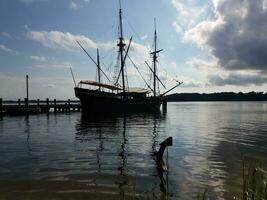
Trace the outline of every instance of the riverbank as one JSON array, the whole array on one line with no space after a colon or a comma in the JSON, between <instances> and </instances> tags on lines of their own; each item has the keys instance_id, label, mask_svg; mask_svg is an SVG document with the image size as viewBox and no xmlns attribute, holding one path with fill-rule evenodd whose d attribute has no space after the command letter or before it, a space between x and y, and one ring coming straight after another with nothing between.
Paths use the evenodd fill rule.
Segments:
<instances>
[{"instance_id":1,"label":"riverbank","mask_svg":"<svg viewBox=\"0 0 267 200\"><path fill-rule=\"evenodd\" d=\"M201 93L178 93L170 95L167 96L167 101L172 102L177 102L182 101L180 102L189 101L267 101L267 93L259 92L252 92L246 93L238 92L240 93L228 92L223 92L221 93L212 93L208 94L204 93L200 94Z\"/></svg>"}]
</instances>

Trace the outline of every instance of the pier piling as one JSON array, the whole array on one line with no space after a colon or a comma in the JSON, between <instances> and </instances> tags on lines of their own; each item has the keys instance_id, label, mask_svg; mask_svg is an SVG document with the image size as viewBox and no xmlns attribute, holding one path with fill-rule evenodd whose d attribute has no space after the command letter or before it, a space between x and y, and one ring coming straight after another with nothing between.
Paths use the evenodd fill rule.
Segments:
<instances>
[{"instance_id":1,"label":"pier piling","mask_svg":"<svg viewBox=\"0 0 267 200\"><path fill-rule=\"evenodd\" d=\"M2 119L3 113L3 101L1 97L0 99L0 119Z\"/></svg>"},{"instance_id":2,"label":"pier piling","mask_svg":"<svg viewBox=\"0 0 267 200\"><path fill-rule=\"evenodd\" d=\"M18 106L21 106L21 101L22 100L18 99Z\"/></svg>"},{"instance_id":3,"label":"pier piling","mask_svg":"<svg viewBox=\"0 0 267 200\"><path fill-rule=\"evenodd\" d=\"M57 102L55 98L54 100L54 113L58 112L57 111Z\"/></svg>"},{"instance_id":4,"label":"pier piling","mask_svg":"<svg viewBox=\"0 0 267 200\"><path fill-rule=\"evenodd\" d=\"M70 112L71 107L71 103L69 98L68 101L67 111Z\"/></svg>"},{"instance_id":5,"label":"pier piling","mask_svg":"<svg viewBox=\"0 0 267 200\"><path fill-rule=\"evenodd\" d=\"M26 108L30 107L29 106L29 103L28 98L24 98L24 103Z\"/></svg>"},{"instance_id":6,"label":"pier piling","mask_svg":"<svg viewBox=\"0 0 267 200\"><path fill-rule=\"evenodd\" d=\"M39 108L40 104L40 99L37 99L37 105Z\"/></svg>"},{"instance_id":7,"label":"pier piling","mask_svg":"<svg viewBox=\"0 0 267 200\"><path fill-rule=\"evenodd\" d=\"M50 107L49 102L49 98L47 98L46 101L46 112L49 113Z\"/></svg>"},{"instance_id":8,"label":"pier piling","mask_svg":"<svg viewBox=\"0 0 267 200\"><path fill-rule=\"evenodd\" d=\"M162 108L165 113L167 110L167 101L165 99L162 104Z\"/></svg>"}]
</instances>

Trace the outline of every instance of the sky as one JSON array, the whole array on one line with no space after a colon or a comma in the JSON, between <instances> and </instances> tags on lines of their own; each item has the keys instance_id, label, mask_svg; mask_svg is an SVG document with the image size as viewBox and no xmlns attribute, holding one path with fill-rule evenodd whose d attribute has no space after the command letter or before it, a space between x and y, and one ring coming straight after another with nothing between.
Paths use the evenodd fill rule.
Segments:
<instances>
[{"instance_id":1,"label":"sky","mask_svg":"<svg viewBox=\"0 0 267 200\"><path fill-rule=\"evenodd\" d=\"M133 0L121 0L123 16L123 27L125 42L128 43L131 36L134 38L130 48L129 55L138 68L139 73L128 59L126 65L128 83L130 87L145 87L145 83L139 75L140 72L147 82L151 83L151 75L145 61L151 64L152 60L150 54L153 47L154 18L156 18L159 49L163 49L158 58L158 70L159 76L168 88L175 85L175 80L183 81L182 85L172 92L185 93L196 92L200 93L223 92L241 92L260 91L267 92L267 0ZM0 0L0 96L4 99L16 99L25 97L25 75L29 74L30 94L31 99L43 98L71 99L75 98L73 89L74 85L70 71L71 66L76 80L96 80L96 67L74 41L78 40L95 59L96 49L100 50L100 61L103 69L113 82L118 71L117 60L118 16L119 0ZM161 92L165 92L165 88L160 88ZM103 77L102 81L108 83Z\"/></svg>"}]
</instances>

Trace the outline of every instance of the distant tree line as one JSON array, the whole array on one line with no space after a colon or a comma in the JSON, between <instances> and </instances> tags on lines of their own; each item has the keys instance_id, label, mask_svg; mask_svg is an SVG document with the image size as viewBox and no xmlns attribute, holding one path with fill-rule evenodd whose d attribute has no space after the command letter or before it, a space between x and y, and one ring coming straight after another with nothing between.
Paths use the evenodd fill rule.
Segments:
<instances>
[{"instance_id":1,"label":"distant tree line","mask_svg":"<svg viewBox=\"0 0 267 200\"><path fill-rule=\"evenodd\" d=\"M267 93L260 92L256 92L252 91L254 92L244 93L240 92L238 93L230 92L212 93L208 94L204 93L200 94L201 93L180 93L172 94L167 96L167 101L173 102L176 101L267 101Z\"/></svg>"}]
</instances>

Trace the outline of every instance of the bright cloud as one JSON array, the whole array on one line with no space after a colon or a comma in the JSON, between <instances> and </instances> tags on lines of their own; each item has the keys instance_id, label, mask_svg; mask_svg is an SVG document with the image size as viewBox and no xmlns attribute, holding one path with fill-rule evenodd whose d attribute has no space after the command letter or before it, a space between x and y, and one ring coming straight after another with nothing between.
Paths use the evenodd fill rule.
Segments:
<instances>
[{"instance_id":1,"label":"bright cloud","mask_svg":"<svg viewBox=\"0 0 267 200\"><path fill-rule=\"evenodd\" d=\"M112 48L112 44L110 43L97 43L95 42L91 39L83 35L75 35L68 32L52 31L30 31L27 33L27 37L32 40L41 43L43 46L56 49L62 49L70 51L74 51L79 49L79 47L76 41L77 41L81 42L86 49L91 49L102 48L107 50L108 49Z\"/></svg>"},{"instance_id":2,"label":"bright cloud","mask_svg":"<svg viewBox=\"0 0 267 200\"><path fill-rule=\"evenodd\" d=\"M71 1L70 4L70 8L74 10L76 10L80 8L81 6L76 3L73 1Z\"/></svg>"},{"instance_id":3,"label":"bright cloud","mask_svg":"<svg viewBox=\"0 0 267 200\"><path fill-rule=\"evenodd\" d=\"M90 0L71 0L69 5L70 9L77 10L83 8L86 3L90 3Z\"/></svg>"},{"instance_id":4,"label":"bright cloud","mask_svg":"<svg viewBox=\"0 0 267 200\"><path fill-rule=\"evenodd\" d=\"M2 44L0 44L0 50L1 50L7 53L11 54L15 54L16 52L16 51L9 48Z\"/></svg>"},{"instance_id":5,"label":"bright cloud","mask_svg":"<svg viewBox=\"0 0 267 200\"><path fill-rule=\"evenodd\" d=\"M175 29L177 33L181 33L190 28L194 27L202 18L206 17L207 10L209 9L209 4L207 5L203 5L198 2L198 1L178 0L171 0L172 5L173 5L176 10L177 14L176 20L173 22L173 26Z\"/></svg>"},{"instance_id":6,"label":"bright cloud","mask_svg":"<svg viewBox=\"0 0 267 200\"><path fill-rule=\"evenodd\" d=\"M35 61L38 61L43 62L47 61L47 58L42 56L30 56L31 59Z\"/></svg>"},{"instance_id":7,"label":"bright cloud","mask_svg":"<svg viewBox=\"0 0 267 200\"><path fill-rule=\"evenodd\" d=\"M70 68L72 66L70 62L64 62L62 63L53 63L37 64L36 64L31 67L44 68Z\"/></svg>"},{"instance_id":8,"label":"bright cloud","mask_svg":"<svg viewBox=\"0 0 267 200\"><path fill-rule=\"evenodd\" d=\"M190 64L199 70L205 71L208 81L212 84L221 86L226 85L241 85L245 86L253 84L256 85L261 85L267 83L266 77L267 71L267 20L266 0L212 0L212 18L207 17L192 27L188 26L183 33L183 40L188 43L194 43L203 50L207 51L207 53L213 59L205 61L198 59L193 59ZM175 7L177 11L183 9L184 4L183 2L181 7L175 0L171 1L176 3ZM186 12L181 15L187 16ZM193 8L189 8L190 13ZM213 74L215 70L218 74ZM245 72L249 72L249 74L244 74ZM194 20L194 15L192 17Z\"/></svg>"}]
</instances>

